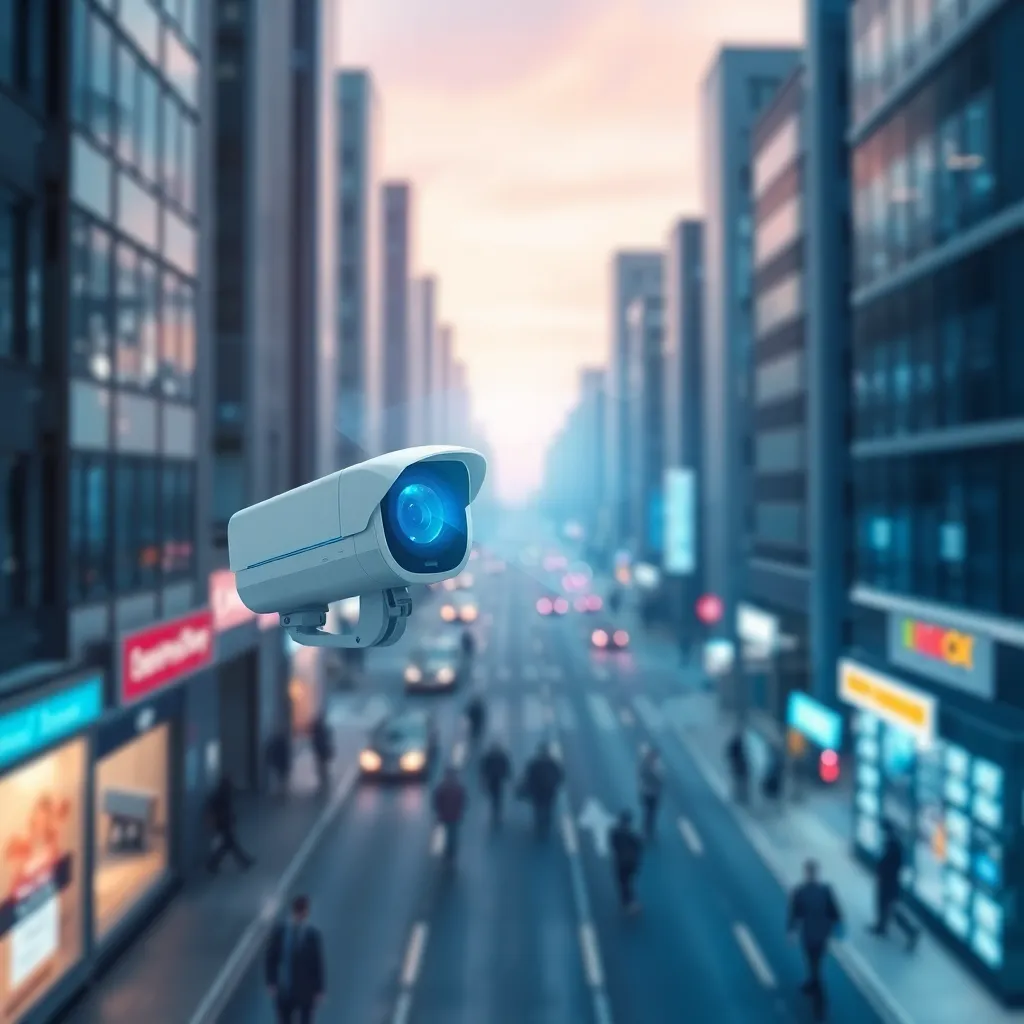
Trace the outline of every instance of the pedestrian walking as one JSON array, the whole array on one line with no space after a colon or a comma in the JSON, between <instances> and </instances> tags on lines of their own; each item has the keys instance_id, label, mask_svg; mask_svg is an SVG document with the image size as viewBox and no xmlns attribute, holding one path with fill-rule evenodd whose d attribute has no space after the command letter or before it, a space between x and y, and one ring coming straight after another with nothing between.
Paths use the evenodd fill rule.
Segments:
<instances>
[{"instance_id":1,"label":"pedestrian walking","mask_svg":"<svg viewBox=\"0 0 1024 1024\"><path fill-rule=\"evenodd\" d=\"M533 808L536 834L540 838L545 838L550 832L555 800L562 784L564 775L562 767L558 760L554 757L548 744L542 742L533 758L527 763L522 781L519 787L519 795L531 803Z\"/></svg>"},{"instance_id":2,"label":"pedestrian walking","mask_svg":"<svg viewBox=\"0 0 1024 1024\"><path fill-rule=\"evenodd\" d=\"M316 1007L322 1000L325 988L322 940L319 930L309 923L310 904L307 896L296 896L292 902L290 919L277 925L271 934L265 958L265 979L280 1024L313 1024Z\"/></svg>"},{"instance_id":3,"label":"pedestrian walking","mask_svg":"<svg viewBox=\"0 0 1024 1024\"><path fill-rule=\"evenodd\" d=\"M744 804L748 801L749 779L750 769L745 740L741 727L734 735L726 747L726 758L733 781L735 798L738 803Z\"/></svg>"},{"instance_id":4,"label":"pedestrian walking","mask_svg":"<svg viewBox=\"0 0 1024 1024\"><path fill-rule=\"evenodd\" d=\"M236 829L235 798L235 789L228 775L223 775L208 800L208 813L213 832L213 843L211 853L207 863L208 870L213 874L217 873L225 856L230 853L242 870L248 870L255 863L254 858L245 851L238 841Z\"/></svg>"},{"instance_id":5,"label":"pedestrian walking","mask_svg":"<svg viewBox=\"0 0 1024 1024\"><path fill-rule=\"evenodd\" d=\"M313 724L311 732L311 742L316 763L318 780L321 788L326 788L330 782L331 770L335 754L335 743L334 733L325 715L320 714Z\"/></svg>"},{"instance_id":6,"label":"pedestrian walking","mask_svg":"<svg viewBox=\"0 0 1024 1024\"><path fill-rule=\"evenodd\" d=\"M653 840L656 829L657 812L660 802L663 786L663 772L659 756L653 748L645 747L638 768L638 789L643 818L643 837L649 842Z\"/></svg>"},{"instance_id":7,"label":"pedestrian walking","mask_svg":"<svg viewBox=\"0 0 1024 1024\"><path fill-rule=\"evenodd\" d=\"M772 747L769 759L762 781L762 796L767 804L778 809L781 803L784 779L785 763L783 756L778 747Z\"/></svg>"},{"instance_id":8,"label":"pedestrian walking","mask_svg":"<svg viewBox=\"0 0 1024 1024\"><path fill-rule=\"evenodd\" d=\"M901 901L902 879L904 856L902 845L892 824L887 821L883 826L884 843L882 854L876 865L875 876L876 922L869 930L876 935L885 937L890 917L904 935L908 953L916 947L920 931L907 912Z\"/></svg>"},{"instance_id":9,"label":"pedestrian walking","mask_svg":"<svg viewBox=\"0 0 1024 1024\"><path fill-rule=\"evenodd\" d=\"M818 865L814 860L807 860L804 866L804 880L793 892L790 900L787 927L789 934L800 941L807 966L807 979L802 986L802 991L810 997L815 1021L824 1021L827 1010L827 999L822 976L822 965L831 938L837 937L842 927L842 915L831 888L819 880Z\"/></svg>"},{"instance_id":10,"label":"pedestrian walking","mask_svg":"<svg viewBox=\"0 0 1024 1024\"><path fill-rule=\"evenodd\" d=\"M493 740L480 761L481 781L487 795L491 809L491 822L494 827L501 826L505 788L512 774L512 765L508 752L498 740Z\"/></svg>"},{"instance_id":11,"label":"pedestrian walking","mask_svg":"<svg viewBox=\"0 0 1024 1024\"><path fill-rule=\"evenodd\" d=\"M289 731L282 728L276 730L267 741L266 752L266 762L273 783L278 792L284 795L287 791L291 768L291 739Z\"/></svg>"},{"instance_id":12,"label":"pedestrian walking","mask_svg":"<svg viewBox=\"0 0 1024 1024\"><path fill-rule=\"evenodd\" d=\"M466 791L455 768L448 767L442 780L435 790L433 797L433 805L435 813L445 832L445 860L453 866L457 859L460 826L464 815L467 799Z\"/></svg>"},{"instance_id":13,"label":"pedestrian walking","mask_svg":"<svg viewBox=\"0 0 1024 1024\"><path fill-rule=\"evenodd\" d=\"M631 811L623 810L609 836L609 844L611 849L621 908L628 913L635 913L640 909L635 894L635 883L643 853L643 843L639 834L633 826L633 816Z\"/></svg>"}]
</instances>

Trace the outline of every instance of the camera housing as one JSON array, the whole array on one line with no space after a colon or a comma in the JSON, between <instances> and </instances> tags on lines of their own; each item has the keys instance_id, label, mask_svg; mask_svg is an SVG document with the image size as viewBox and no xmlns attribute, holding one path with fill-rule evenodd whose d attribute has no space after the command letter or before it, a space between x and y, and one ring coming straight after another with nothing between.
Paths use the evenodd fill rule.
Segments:
<instances>
[{"instance_id":1,"label":"camera housing","mask_svg":"<svg viewBox=\"0 0 1024 1024\"><path fill-rule=\"evenodd\" d=\"M412 607L408 586L438 582L459 574L467 563L472 546L471 506L486 476L486 460L477 450L456 446L421 446L388 453L336 472L236 512L228 523L229 562L241 601L254 613L280 613L282 624L295 641L304 645L361 648L394 644L403 633ZM360 618L353 635L324 632L329 604L355 596L360 597Z\"/></svg>"}]
</instances>

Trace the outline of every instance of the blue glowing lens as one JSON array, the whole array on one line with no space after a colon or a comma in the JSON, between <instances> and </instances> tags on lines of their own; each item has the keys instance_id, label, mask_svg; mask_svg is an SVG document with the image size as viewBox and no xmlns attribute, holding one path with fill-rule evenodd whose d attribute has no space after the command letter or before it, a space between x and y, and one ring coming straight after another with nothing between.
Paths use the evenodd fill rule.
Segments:
<instances>
[{"instance_id":1,"label":"blue glowing lens","mask_svg":"<svg viewBox=\"0 0 1024 1024\"><path fill-rule=\"evenodd\" d=\"M430 544L436 541L444 528L444 513L441 498L433 488L422 484L409 484L400 491L397 501L397 522L400 530L412 543L420 545Z\"/></svg>"}]
</instances>

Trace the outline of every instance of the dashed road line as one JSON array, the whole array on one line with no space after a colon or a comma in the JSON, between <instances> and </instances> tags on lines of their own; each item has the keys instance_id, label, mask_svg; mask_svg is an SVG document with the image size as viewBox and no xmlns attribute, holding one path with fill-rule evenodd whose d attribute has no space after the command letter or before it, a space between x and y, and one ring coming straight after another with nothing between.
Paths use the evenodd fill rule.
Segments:
<instances>
[{"instance_id":1,"label":"dashed road line","mask_svg":"<svg viewBox=\"0 0 1024 1024\"><path fill-rule=\"evenodd\" d=\"M418 977L427 940L429 928L426 922L420 921L413 926L403 961L401 977L402 984L406 989L414 986Z\"/></svg>"},{"instance_id":2,"label":"dashed road line","mask_svg":"<svg viewBox=\"0 0 1024 1024\"><path fill-rule=\"evenodd\" d=\"M431 855L438 857L442 855L446 846L446 833L443 825L437 824L431 833L430 848Z\"/></svg>"},{"instance_id":3,"label":"dashed road line","mask_svg":"<svg viewBox=\"0 0 1024 1024\"><path fill-rule=\"evenodd\" d=\"M703 852L703 844L698 833L692 823L686 817L681 817L678 821L678 826L684 841L693 854L700 856Z\"/></svg>"},{"instance_id":4,"label":"dashed road line","mask_svg":"<svg viewBox=\"0 0 1024 1024\"><path fill-rule=\"evenodd\" d=\"M563 843L568 856L573 857L578 856L579 848L575 825L572 819L569 815L562 815L562 827Z\"/></svg>"},{"instance_id":5,"label":"dashed road line","mask_svg":"<svg viewBox=\"0 0 1024 1024\"><path fill-rule=\"evenodd\" d=\"M601 989L604 985L603 970L594 927L589 921L580 925L580 942L585 971L589 985L595 989Z\"/></svg>"},{"instance_id":6,"label":"dashed road line","mask_svg":"<svg viewBox=\"0 0 1024 1024\"><path fill-rule=\"evenodd\" d=\"M465 762L467 751L467 746L465 740L459 740L454 746L451 753L451 766L457 769L461 768Z\"/></svg>"},{"instance_id":7,"label":"dashed road line","mask_svg":"<svg viewBox=\"0 0 1024 1024\"><path fill-rule=\"evenodd\" d=\"M733 926L734 935L747 961L760 983L766 988L773 989L777 987L776 978L759 946L746 925L741 922L736 922Z\"/></svg>"}]
</instances>

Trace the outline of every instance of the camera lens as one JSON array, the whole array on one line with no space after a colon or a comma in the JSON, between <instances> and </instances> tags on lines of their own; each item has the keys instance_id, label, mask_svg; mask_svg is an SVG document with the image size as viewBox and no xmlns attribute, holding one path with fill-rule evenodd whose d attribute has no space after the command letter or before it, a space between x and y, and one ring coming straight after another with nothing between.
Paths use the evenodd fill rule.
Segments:
<instances>
[{"instance_id":1,"label":"camera lens","mask_svg":"<svg viewBox=\"0 0 1024 1024\"><path fill-rule=\"evenodd\" d=\"M413 544L430 544L437 540L444 528L444 512L442 500L434 489L425 484L407 484L399 493L397 503L397 519L399 528Z\"/></svg>"}]
</instances>

